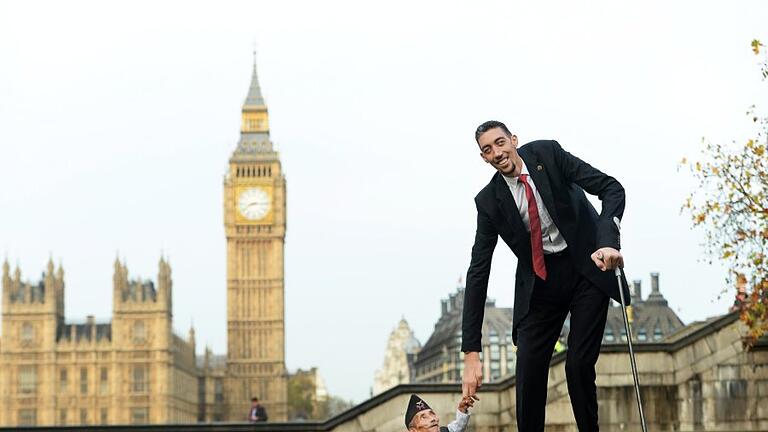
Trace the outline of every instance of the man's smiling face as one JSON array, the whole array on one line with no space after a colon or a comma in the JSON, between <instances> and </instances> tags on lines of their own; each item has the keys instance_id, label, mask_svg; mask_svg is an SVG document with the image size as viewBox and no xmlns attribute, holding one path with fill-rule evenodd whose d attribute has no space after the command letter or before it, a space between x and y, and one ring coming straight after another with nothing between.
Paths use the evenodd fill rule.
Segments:
<instances>
[{"instance_id":1,"label":"man's smiling face","mask_svg":"<svg viewBox=\"0 0 768 432\"><path fill-rule=\"evenodd\" d=\"M488 130L478 137L477 141L481 151L481 156L486 162L490 164L502 174L509 177L514 177L519 175L522 168L522 164L516 149L518 143L516 135L507 135L505 131L500 127L496 127Z\"/></svg>"}]
</instances>

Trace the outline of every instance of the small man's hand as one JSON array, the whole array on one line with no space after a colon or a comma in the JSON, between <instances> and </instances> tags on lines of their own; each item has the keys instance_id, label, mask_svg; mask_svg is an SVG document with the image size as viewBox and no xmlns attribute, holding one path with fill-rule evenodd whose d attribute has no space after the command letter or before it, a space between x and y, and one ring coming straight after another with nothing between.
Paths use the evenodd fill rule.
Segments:
<instances>
[{"instance_id":1,"label":"small man's hand","mask_svg":"<svg viewBox=\"0 0 768 432\"><path fill-rule=\"evenodd\" d=\"M618 267L623 268L624 264L623 257L619 251L610 247L605 247L599 249L592 254L591 258L595 264L601 271L612 270Z\"/></svg>"},{"instance_id":2,"label":"small man's hand","mask_svg":"<svg viewBox=\"0 0 768 432\"><path fill-rule=\"evenodd\" d=\"M463 398L468 398L476 400L479 400L476 394L482 383L482 364L480 360L478 352L466 352L464 358L464 367L462 387L462 392Z\"/></svg>"},{"instance_id":3,"label":"small man's hand","mask_svg":"<svg viewBox=\"0 0 768 432\"><path fill-rule=\"evenodd\" d=\"M459 403L458 408L459 411L465 414L467 413L469 408L473 407L473 405L475 401L473 398L469 397L463 397Z\"/></svg>"}]
</instances>

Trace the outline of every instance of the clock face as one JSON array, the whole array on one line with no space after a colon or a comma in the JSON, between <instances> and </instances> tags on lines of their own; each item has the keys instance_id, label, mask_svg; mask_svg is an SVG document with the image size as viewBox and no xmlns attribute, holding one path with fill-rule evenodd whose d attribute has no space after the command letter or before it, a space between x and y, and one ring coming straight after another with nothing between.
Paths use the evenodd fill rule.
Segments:
<instances>
[{"instance_id":1,"label":"clock face","mask_svg":"<svg viewBox=\"0 0 768 432\"><path fill-rule=\"evenodd\" d=\"M245 190L239 195L238 202L238 210L242 216L249 220L258 220L263 218L270 211L270 200L269 196L265 190L259 187L252 187Z\"/></svg>"}]
</instances>

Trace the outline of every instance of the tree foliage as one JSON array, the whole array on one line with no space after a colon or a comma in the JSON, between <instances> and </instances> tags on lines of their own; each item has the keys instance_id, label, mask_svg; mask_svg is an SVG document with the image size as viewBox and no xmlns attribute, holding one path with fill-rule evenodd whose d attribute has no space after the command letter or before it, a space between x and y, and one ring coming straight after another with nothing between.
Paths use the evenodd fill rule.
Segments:
<instances>
[{"instance_id":1,"label":"tree foliage","mask_svg":"<svg viewBox=\"0 0 768 432\"><path fill-rule=\"evenodd\" d=\"M308 371L299 370L295 373L289 376L288 385L288 417L290 421L302 421L313 420L318 421L325 420L338 414L354 406L352 402L333 395L318 396L318 384L316 371L314 368Z\"/></svg>"},{"instance_id":2,"label":"tree foliage","mask_svg":"<svg viewBox=\"0 0 768 432\"><path fill-rule=\"evenodd\" d=\"M748 333L744 341L746 348L752 347L756 340L768 331L768 156L766 146L768 135L768 117L756 114L756 107L752 106L746 113L755 127L754 136L742 144L733 142L729 145L714 144L705 140L701 159L689 162L683 159L681 165L687 165L698 183L697 189L692 192L682 208L691 215L694 227L704 228L706 236L705 249L710 257L724 262L730 270L726 282L736 290L734 308L740 312L740 318L748 326ZM755 55L763 57L760 65L763 82L768 81L768 57L763 50L764 46L760 41L754 40L751 45Z\"/></svg>"}]
</instances>

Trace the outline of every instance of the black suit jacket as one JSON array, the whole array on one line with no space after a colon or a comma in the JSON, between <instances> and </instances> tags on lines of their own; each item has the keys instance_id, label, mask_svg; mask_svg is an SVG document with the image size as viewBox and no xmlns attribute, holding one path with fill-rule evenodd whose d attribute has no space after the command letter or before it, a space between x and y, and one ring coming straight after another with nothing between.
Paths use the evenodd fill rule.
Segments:
<instances>
[{"instance_id":1,"label":"black suit jacket","mask_svg":"<svg viewBox=\"0 0 768 432\"><path fill-rule=\"evenodd\" d=\"M518 153L523 160L548 212L568 245L567 251L576 269L586 278L612 298L620 299L614 271L600 271L589 256L600 247L620 248L619 230L612 218L622 218L625 202L624 190L619 182L562 149L555 140L539 140L519 147ZM535 278L532 261L530 234L526 229L508 186L498 171L475 198L477 210L477 229L467 276L463 309L462 340L462 352L481 351L481 331L492 255L499 235L518 258L516 273L513 318L513 341L517 342L517 325L527 312ZM598 196L602 203L602 210L599 215L585 196L584 191ZM630 301L628 287L622 274L626 302Z\"/></svg>"}]
</instances>

